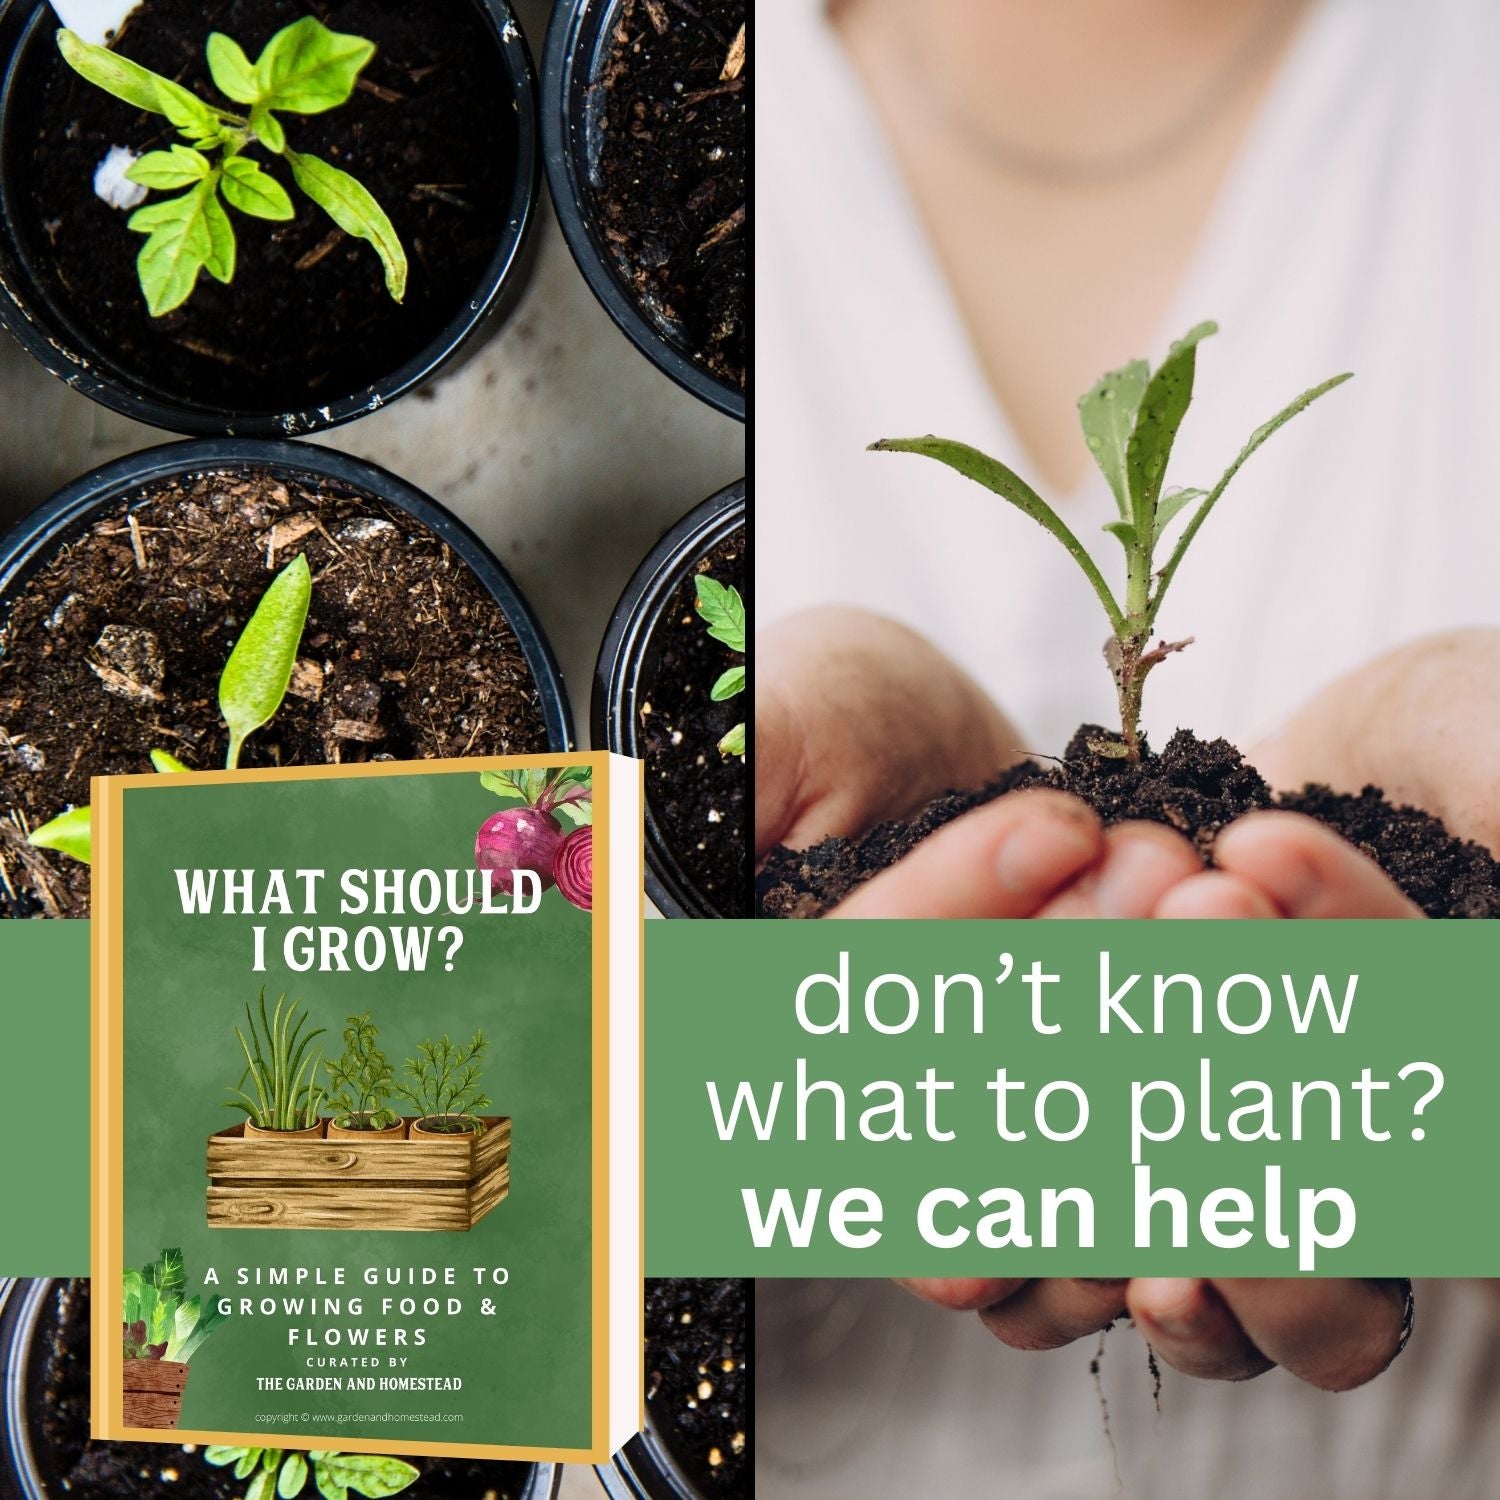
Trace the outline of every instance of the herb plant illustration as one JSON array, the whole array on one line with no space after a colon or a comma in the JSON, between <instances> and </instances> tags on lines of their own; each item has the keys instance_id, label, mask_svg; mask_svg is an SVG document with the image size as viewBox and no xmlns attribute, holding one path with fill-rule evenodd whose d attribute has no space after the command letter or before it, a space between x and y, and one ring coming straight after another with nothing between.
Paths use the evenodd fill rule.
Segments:
<instances>
[{"instance_id":1,"label":"herb plant illustration","mask_svg":"<svg viewBox=\"0 0 1500 1500\"><path fill-rule=\"evenodd\" d=\"M378 1029L367 1013L348 1017L343 1034L345 1049L341 1057L326 1064L331 1085L328 1102L335 1124L345 1128L378 1130L397 1124L400 1117L387 1106L394 1084L394 1070L378 1044Z\"/></svg>"},{"instance_id":2,"label":"herb plant illustration","mask_svg":"<svg viewBox=\"0 0 1500 1500\"><path fill-rule=\"evenodd\" d=\"M280 996L272 1013L268 1011L264 986L260 992L258 1006L246 1005L246 1029L234 1029L247 1064L225 1107L244 1110L248 1121L259 1129L292 1131L317 1125L326 1091L317 1083L323 1055L311 1051L314 1040L324 1034L323 1027L307 1032L308 1013L299 1003Z\"/></svg>"},{"instance_id":3,"label":"herb plant illustration","mask_svg":"<svg viewBox=\"0 0 1500 1500\"><path fill-rule=\"evenodd\" d=\"M281 570L263 595L232 650L219 682L219 707L230 734L225 768L236 769L245 740L273 718L286 696L310 604L312 577L305 555L300 555ZM84 863L92 861L92 808L75 807L29 833L29 842L36 847L56 850ZM149 754L155 771L165 774L185 773L192 769L166 751L158 749Z\"/></svg>"},{"instance_id":4,"label":"herb plant illustration","mask_svg":"<svg viewBox=\"0 0 1500 1500\"><path fill-rule=\"evenodd\" d=\"M374 1455L353 1455L327 1451L298 1452L270 1449L209 1446L204 1453L205 1460L216 1467L232 1467L236 1478L249 1481L243 1500L291 1500L304 1493L309 1477L324 1500L346 1500L349 1493L369 1497L395 1496L410 1487L421 1475L414 1466L400 1459Z\"/></svg>"},{"instance_id":5,"label":"herb plant illustration","mask_svg":"<svg viewBox=\"0 0 1500 1500\"><path fill-rule=\"evenodd\" d=\"M136 209L127 227L147 236L136 266L151 316L160 318L188 301L204 271L221 283L231 283L236 271L237 243L229 208L258 219L286 222L296 215L286 188L249 152L258 149L284 161L296 186L348 234L369 242L382 260L388 294L399 303L404 297L409 263L387 212L355 177L319 157L291 149L280 114L317 115L344 105L375 51L374 44L358 36L336 33L309 15L278 31L253 63L238 43L218 31L208 34L205 53L214 83L223 96L244 108L243 114L207 102L182 86L64 28L57 41L65 61L86 80L137 109L166 117L182 141L138 157L125 176L152 191L178 193Z\"/></svg>"},{"instance_id":6,"label":"herb plant illustration","mask_svg":"<svg viewBox=\"0 0 1500 1500\"><path fill-rule=\"evenodd\" d=\"M699 574L695 579L697 613L707 623L709 636L743 658L746 651L746 612L742 597L735 587L727 587L705 574ZM741 662L726 669L715 682L710 692L712 702L729 701L744 692L746 684L746 666ZM746 725L742 721L721 738L717 747L723 755L744 757L746 750Z\"/></svg>"},{"instance_id":7,"label":"herb plant illustration","mask_svg":"<svg viewBox=\"0 0 1500 1500\"><path fill-rule=\"evenodd\" d=\"M1179 488L1162 492L1169 457L1193 394L1197 345L1218 328L1208 321L1187 332L1155 372L1141 359L1103 376L1078 402L1086 444L1113 492L1120 516L1103 528L1118 539L1125 553L1125 592L1118 600L1089 552L1049 504L1006 465L963 443L931 436L909 439L883 439L870 446L877 451L913 453L932 458L985 486L1041 525L1060 542L1085 575L1103 607L1112 630L1104 651L1117 690L1122 740L1091 743L1094 753L1139 761L1142 694L1148 674L1170 655L1191 644L1191 638L1150 645L1159 613L1182 560L1236 473L1267 439L1302 410L1351 377L1342 373L1304 392L1256 430L1211 489ZM1163 540L1174 519L1188 517L1173 546L1159 559Z\"/></svg>"},{"instance_id":8,"label":"herb plant illustration","mask_svg":"<svg viewBox=\"0 0 1500 1500\"><path fill-rule=\"evenodd\" d=\"M124 1305L123 1351L125 1359L188 1363L206 1339L224 1320L224 1315L210 1306L205 1307L200 1296L187 1297L183 1254L180 1249L166 1249L159 1259L140 1269L125 1270L123 1281Z\"/></svg>"},{"instance_id":9,"label":"herb plant illustration","mask_svg":"<svg viewBox=\"0 0 1500 1500\"><path fill-rule=\"evenodd\" d=\"M418 1045L417 1056L405 1062L406 1081L396 1081L395 1092L416 1107L422 1129L445 1134L482 1134L486 1127L477 1114L492 1102L479 1088L483 1061L489 1045L478 1028L468 1044L454 1044L447 1034L435 1041L428 1039Z\"/></svg>"}]
</instances>

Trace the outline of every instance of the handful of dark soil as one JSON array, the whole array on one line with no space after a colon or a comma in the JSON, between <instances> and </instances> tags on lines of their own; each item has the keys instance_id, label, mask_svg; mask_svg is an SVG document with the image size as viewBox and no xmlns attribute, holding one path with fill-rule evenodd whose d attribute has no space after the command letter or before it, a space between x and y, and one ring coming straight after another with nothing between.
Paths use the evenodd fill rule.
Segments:
<instances>
[{"instance_id":1,"label":"handful of dark soil","mask_svg":"<svg viewBox=\"0 0 1500 1500\"><path fill-rule=\"evenodd\" d=\"M1453 837L1441 821L1415 808L1395 806L1374 786L1352 796L1315 784L1279 797L1234 746L1222 739L1203 741L1187 730L1177 730L1160 755L1146 751L1138 765L1093 754L1087 744L1113 738L1096 726L1084 726L1074 735L1063 761L1047 769L1030 760L1014 766L979 791L951 791L935 799L910 820L883 823L858 839L830 838L805 850L773 849L756 880L756 910L761 917L804 918L821 916L867 880L898 861L926 837L963 814L1012 791L1041 786L1070 792L1092 806L1105 824L1144 819L1177 828L1208 858L1216 835L1226 824L1251 811L1277 808L1306 814L1325 824L1374 859L1409 898L1431 917L1500 918L1500 863L1481 845Z\"/></svg>"},{"instance_id":2,"label":"handful of dark soil","mask_svg":"<svg viewBox=\"0 0 1500 1500\"><path fill-rule=\"evenodd\" d=\"M272 722L248 741L241 765L279 766L538 752L547 747L538 691L510 623L473 571L425 526L370 496L321 481L244 470L195 474L154 486L87 528L18 589L0 628L0 909L18 915L87 916L89 868L26 843L26 834L71 806L89 803L91 775L146 774L152 748L165 748L196 771L223 767L228 735L217 702L219 676L245 622L278 568L302 552L313 570L312 600L288 696Z\"/></svg>"}]
</instances>

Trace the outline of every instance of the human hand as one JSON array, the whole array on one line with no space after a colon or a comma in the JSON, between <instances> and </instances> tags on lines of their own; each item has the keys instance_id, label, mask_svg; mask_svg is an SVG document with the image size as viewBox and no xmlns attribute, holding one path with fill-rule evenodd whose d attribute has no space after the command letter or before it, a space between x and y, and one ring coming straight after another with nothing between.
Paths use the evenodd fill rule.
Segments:
<instances>
[{"instance_id":1,"label":"human hand","mask_svg":"<svg viewBox=\"0 0 1500 1500\"><path fill-rule=\"evenodd\" d=\"M1309 1383L1327 1390L1349 1390L1381 1374L1399 1352L1409 1331L1409 1289L1398 1280L1321 1279L1141 1278L1130 1280L940 1278L903 1280L902 1285L927 1301L954 1310L973 1310L1002 1343L1023 1350L1051 1350L1103 1330L1124 1314L1131 1317L1160 1360L1183 1373L1201 1379L1244 1380L1277 1365Z\"/></svg>"}]
</instances>

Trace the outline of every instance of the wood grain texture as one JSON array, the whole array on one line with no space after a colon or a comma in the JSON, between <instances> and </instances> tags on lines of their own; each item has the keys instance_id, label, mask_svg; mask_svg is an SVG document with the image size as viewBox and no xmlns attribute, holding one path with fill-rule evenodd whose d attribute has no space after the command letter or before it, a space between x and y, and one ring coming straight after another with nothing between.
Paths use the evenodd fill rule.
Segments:
<instances>
[{"instance_id":1,"label":"wood grain texture","mask_svg":"<svg viewBox=\"0 0 1500 1500\"><path fill-rule=\"evenodd\" d=\"M123 1401L124 1425L129 1428L169 1429L179 1426L182 1397L158 1393L125 1391Z\"/></svg>"},{"instance_id":2,"label":"wood grain texture","mask_svg":"<svg viewBox=\"0 0 1500 1500\"><path fill-rule=\"evenodd\" d=\"M128 1359L123 1362L123 1388L128 1392L149 1392L181 1395L187 1385L189 1365L183 1362L143 1359Z\"/></svg>"},{"instance_id":3,"label":"wood grain texture","mask_svg":"<svg viewBox=\"0 0 1500 1500\"><path fill-rule=\"evenodd\" d=\"M241 1126L213 1135L208 1144L207 1217L210 1228L341 1229L440 1231L468 1231L508 1194L511 1123L509 1117L487 1117L484 1136L360 1142L244 1140Z\"/></svg>"}]
</instances>

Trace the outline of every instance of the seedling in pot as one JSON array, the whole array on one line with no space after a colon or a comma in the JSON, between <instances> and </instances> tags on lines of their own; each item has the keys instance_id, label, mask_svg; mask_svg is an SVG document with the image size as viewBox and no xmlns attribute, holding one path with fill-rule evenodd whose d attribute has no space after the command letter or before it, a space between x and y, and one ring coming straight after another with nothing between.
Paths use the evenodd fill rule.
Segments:
<instances>
[{"instance_id":1,"label":"seedling in pot","mask_svg":"<svg viewBox=\"0 0 1500 1500\"><path fill-rule=\"evenodd\" d=\"M325 1065L333 1088L329 1094L329 1105L335 1125L347 1129L381 1130L397 1124L400 1117L387 1106L394 1082L394 1070L378 1044L378 1029L367 1013L349 1017L343 1033L345 1048L343 1056Z\"/></svg>"},{"instance_id":2,"label":"seedling in pot","mask_svg":"<svg viewBox=\"0 0 1500 1500\"><path fill-rule=\"evenodd\" d=\"M736 588L724 586L706 574L699 574L695 580L697 613L707 622L709 636L743 658L746 651L746 613L742 597ZM729 701L744 692L746 684L746 667L742 662L727 668L718 678L709 692L713 702ZM746 752L746 725L740 721L717 742L722 755L744 757Z\"/></svg>"},{"instance_id":3,"label":"seedling in pot","mask_svg":"<svg viewBox=\"0 0 1500 1500\"><path fill-rule=\"evenodd\" d=\"M237 42L219 32L209 33L205 51L217 89L248 112L230 111L204 101L180 85L64 28L57 33L63 59L83 78L136 109L165 116L182 141L136 158L124 176L146 189L181 193L137 208L127 227L147 236L136 266L151 315L159 318L189 300L203 271L226 285L235 277L237 254L235 231L227 207L256 218L283 222L296 216L286 188L249 153L257 148L284 160L297 187L346 233L370 242L383 262L387 291L397 303L404 297L409 265L398 236L383 208L356 178L318 157L291 149L279 113L318 115L346 103L376 48L359 36L333 32L310 15L276 33L253 64Z\"/></svg>"},{"instance_id":4,"label":"seedling in pot","mask_svg":"<svg viewBox=\"0 0 1500 1500\"><path fill-rule=\"evenodd\" d=\"M298 1452L269 1449L209 1446L203 1455L209 1464L224 1468L233 1465L235 1478L249 1481L243 1500L292 1500L303 1493L310 1476L324 1500L345 1500L349 1492L368 1497L389 1497L403 1492L421 1476L414 1466L397 1458L373 1455L352 1455L326 1451Z\"/></svg>"},{"instance_id":5,"label":"seedling in pot","mask_svg":"<svg viewBox=\"0 0 1500 1500\"><path fill-rule=\"evenodd\" d=\"M293 670L311 598L311 573L305 556L300 555L280 571L263 596L234 646L219 683L219 705L230 734L225 768L236 769L245 739L272 719L284 700ZM56 850L85 863L91 863L91 808L75 807L31 832L29 842L36 847ZM154 769L161 774L181 774L191 769L165 750L155 749L149 754Z\"/></svg>"},{"instance_id":6,"label":"seedling in pot","mask_svg":"<svg viewBox=\"0 0 1500 1500\"><path fill-rule=\"evenodd\" d=\"M1169 656L1191 644L1191 638L1150 646L1159 611L1183 558L1232 479L1250 456L1287 421L1351 376L1343 373L1307 390L1257 429L1211 490L1179 488L1162 493L1169 456L1193 393L1197 344L1218 329L1208 321L1191 329L1154 373L1140 359L1104 376L1078 402L1086 444L1114 494L1120 517L1104 527L1120 541L1126 558L1124 599L1118 601L1092 557L1058 514L1023 480L1002 463L962 443L930 436L912 439L883 439L871 445L873 450L915 453L935 459L992 490L1048 530L1078 564L1103 606L1112 630L1104 652L1116 687L1121 721L1121 741L1091 741L1094 753L1139 762L1141 758L1140 723L1143 686L1149 673ZM1157 554L1170 523L1185 513L1189 516L1173 547L1158 566Z\"/></svg>"},{"instance_id":7,"label":"seedling in pot","mask_svg":"<svg viewBox=\"0 0 1500 1500\"><path fill-rule=\"evenodd\" d=\"M426 1039L418 1046L418 1055L406 1061L405 1069L409 1082L395 1082L395 1093L410 1102L418 1112L417 1126L422 1132L441 1134L482 1134L486 1127L477 1112L490 1106L491 1100L480 1090L481 1064L489 1046L478 1028L468 1044L455 1045L446 1034L436 1041Z\"/></svg>"},{"instance_id":8,"label":"seedling in pot","mask_svg":"<svg viewBox=\"0 0 1500 1500\"><path fill-rule=\"evenodd\" d=\"M585 767L480 773L482 786L501 798L519 803L487 818L477 833L475 850L476 868L487 872L492 889L496 877L522 868L536 874L544 891L554 885L556 859L565 836L559 817L580 828L592 824L592 772Z\"/></svg>"},{"instance_id":9,"label":"seedling in pot","mask_svg":"<svg viewBox=\"0 0 1500 1500\"><path fill-rule=\"evenodd\" d=\"M318 1125L325 1092L317 1083L323 1056L311 1052L311 1044L324 1033L323 1027L306 1033L307 1013L298 1003L281 995L273 1012L268 1012L264 986L257 1007L246 1006L248 1036L237 1025L235 1029L247 1066L225 1107L244 1110L249 1124L260 1130L280 1131L306 1130ZM245 1091L247 1081L254 1087L254 1096Z\"/></svg>"},{"instance_id":10,"label":"seedling in pot","mask_svg":"<svg viewBox=\"0 0 1500 1500\"><path fill-rule=\"evenodd\" d=\"M157 1260L140 1269L126 1270L123 1279L123 1348L125 1360L159 1360L188 1363L204 1341L225 1318L211 1306L205 1308L200 1296L187 1297L183 1255L181 1249L166 1249Z\"/></svg>"}]
</instances>

